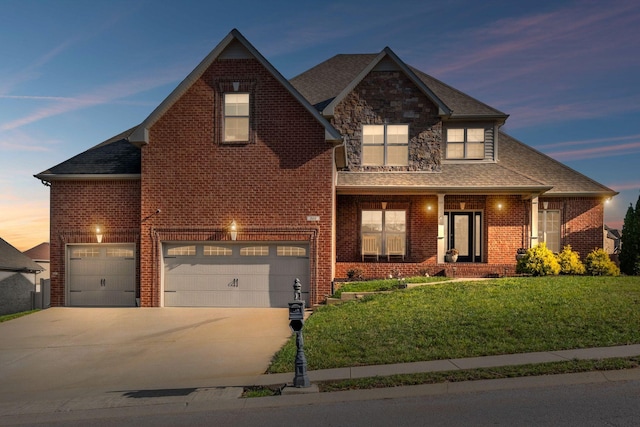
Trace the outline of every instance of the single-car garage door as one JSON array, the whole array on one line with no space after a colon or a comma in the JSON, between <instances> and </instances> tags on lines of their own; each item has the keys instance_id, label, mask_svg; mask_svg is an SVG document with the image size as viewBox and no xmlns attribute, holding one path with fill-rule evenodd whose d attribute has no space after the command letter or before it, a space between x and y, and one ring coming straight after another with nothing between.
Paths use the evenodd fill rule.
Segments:
<instances>
[{"instance_id":1,"label":"single-car garage door","mask_svg":"<svg viewBox=\"0 0 640 427\"><path fill-rule=\"evenodd\" d=\"M309 248L307 242L297 242L276 243L256 242L228 243L209 242L205 243L167 243L163 244L164 268L164 306L240 307L288 307L287 303L293 299L293 285L296 278L300 279L302 286L302 296L308 303L309 279Z\"/></svg>"},{"instance_id":2,"label":"single-car garage door","mask_svg":"<svg viewBox=\"0 0 640 427\"><path fill-rule=\"evenodd\" d=\"M135 246L131 244L106 245L71 245L67 246L68 262L68 282L69 286L68 299L70 306L135 306Z\"/></svg>"}]
</instances>

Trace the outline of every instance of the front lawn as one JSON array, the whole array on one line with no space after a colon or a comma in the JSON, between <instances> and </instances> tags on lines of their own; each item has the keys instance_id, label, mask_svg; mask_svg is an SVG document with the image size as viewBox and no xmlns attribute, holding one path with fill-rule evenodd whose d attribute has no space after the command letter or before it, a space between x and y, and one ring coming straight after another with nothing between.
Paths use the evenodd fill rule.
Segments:
<instances>
[{"instance_id":1,"label":"front lawn","mask_svg":"<svg viewBox=\"0 0 640 427\"><path fill-rule=\"evenodd\" d=\"M306 322L304 329L305 352L309 370L365 365L397 363L502 354L619 345L640 343L640 277L605 277L562 276L556 277L508 278L487 281L440 283L368 297L352 302L319 308ZM295 340L291 339L274 358L269 373L294 371Z\"/></svg>"}]
</instances>

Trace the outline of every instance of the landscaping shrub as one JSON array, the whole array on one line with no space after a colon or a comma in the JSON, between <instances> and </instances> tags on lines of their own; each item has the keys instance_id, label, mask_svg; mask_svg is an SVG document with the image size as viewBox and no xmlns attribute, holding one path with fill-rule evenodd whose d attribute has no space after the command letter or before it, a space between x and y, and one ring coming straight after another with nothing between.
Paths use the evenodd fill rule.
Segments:
<instances>
[{"instance_id":1,"label":"landscaping shrub","mask_svg":"<svg viewBox=\"0 0 640 427\"><path fill-rule=\"evenodd\" d=\"M603 248L599 248L588 254L585 260L585 267L588 274L595 276L619 276L620 272L619 268L615 264L609 257L609 256Z\"/></svg>"},{"instance_id":2,"label":"landscaping shrub","mask_svg":"<svg viewBox=\"0 0 640 427\"><path fill-rule=\"evenodd\" d=\"M545 243L543 242L532 248L528 249L526 255L517 262L517 272L537 276L558 275L560 271L560 266L555 255L551 250L547 248Z\"/></svg>"},{"instance_id":3,"label":"landscaping shrub","mask_svg":"<svg viewBox=\"0 0 640 427\"><path fill-rule=\"evenodd\" d=\"M364 280L364 275L363 270L355 268L353 269L349 269L347 272L347 277L349 281L357 281Z\"/></svg>"},{"instance_id":4,"label":"landscaping shrub","mask_svg":"<svg viewBox=\"0 0 640 427\"><path fill-rule=\"evenodd\" d=\"M570 275L581 275L585 273L585 269L584 265L581 261L578 253L573 251L570 245L568 245L563 248L563 250L558 256L558 260L560 267L560 273Z\"/></svg>"}]
</instances>

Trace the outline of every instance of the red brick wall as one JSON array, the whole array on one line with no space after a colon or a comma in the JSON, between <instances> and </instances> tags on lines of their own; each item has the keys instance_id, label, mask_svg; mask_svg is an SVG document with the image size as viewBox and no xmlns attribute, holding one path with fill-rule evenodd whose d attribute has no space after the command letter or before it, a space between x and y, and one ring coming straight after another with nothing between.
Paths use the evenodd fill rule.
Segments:
<instances>
[{"instance_id":1,"label":"red brick wall","mask_svg":"<svg viewBox=\"0 0 640 427\"><path fill-rule=\"evenodd\" d=\"M561 246L571 245L572 249L580 254L582 261L594 249L603 247L604 207L602 201L598 198L565 198L561 199L553 198L540 198L539 205L541 208L543 202L548 202L547 208L550 210L559 210L562 222L561 235Z\"/></svg>"},{"instance_id":2,"label":"red brick wall","mask_svg":"<svg viewBox=\"0 0 640 427\"><path fill-rule=\"evenodd\" d=\"M484 217L486 233L486 262L490 264L510 264L515 263L515 255L518 248L523 247L528 247L527 238L528 234L529 214L531 207L531 201L522 200L520 196L487 196Z\"/></svg>"},{"instance_id":3,"label":"red brick wall","mask_svg":"<svg viewBox=\"0 0 640 427\"><path fill-rule=\"evenodd\" d=\"M256 60L217 60L209 69L166 113L150 130L150 143L142 148L142 217L161 209L161 213L153 216L142 224L141 301L143 306L158 306L160 302L160 281L158 245L153 236L153 230L187 229L224 229L235 219L240 231L239 239L283 239L277 230L300 230L317 233L317 247L311 247L312 254L317 254L315 280L311 285L313 303L321 301L330 291L332 264L331 254L332 180L332 147L324 140L324 129ZM216 144L216 134L220 129L216 117L215 103L218 78L255 80L254 120L255 143L233 146ZM319 215L320 222L307 222L308 215Z\"/></svg>"},{"instance_id":4,"label":"red brick wall","mask_svg":"<svg viewBox=\"0 0 640 427\"><path fill-rule=\"evenodd\" d=\"M127 180L125 181L53 181L50 190L51 232L50 240L51 274L51 306L65 306L65 243L96 243L95 228L99 225L104 232L103 243L136 243L140 221L140 180Z\"/></svg>"}]
</instances>

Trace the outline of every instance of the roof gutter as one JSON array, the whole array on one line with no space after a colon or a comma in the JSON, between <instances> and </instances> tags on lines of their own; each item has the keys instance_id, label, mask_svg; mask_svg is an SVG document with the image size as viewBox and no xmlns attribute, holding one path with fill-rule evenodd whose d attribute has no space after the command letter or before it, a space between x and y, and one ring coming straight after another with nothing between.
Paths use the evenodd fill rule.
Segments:
<instances>
[{"instance_id":1,"label":"roof gutter","mask_svg":"<svg viewBox=\"0 0 640 427\"><path fill-rule=\"evenodd\" d=\"M38 174L33 176L41 180L45 186L46 185L52 181L101 181L124 180L138 180L141 178L141 174Z\"/></svg>"}]
</instances>

